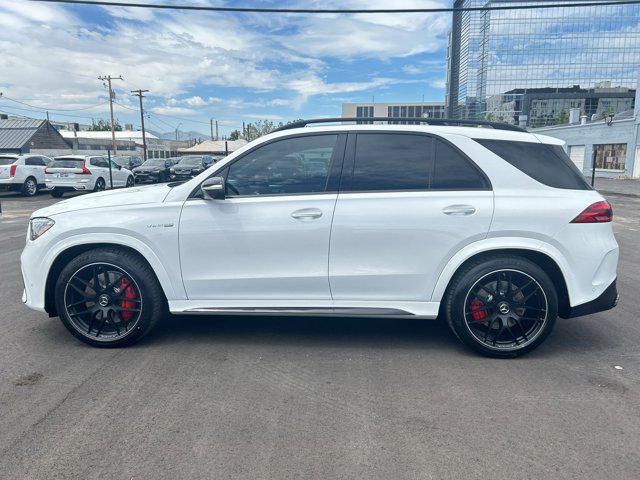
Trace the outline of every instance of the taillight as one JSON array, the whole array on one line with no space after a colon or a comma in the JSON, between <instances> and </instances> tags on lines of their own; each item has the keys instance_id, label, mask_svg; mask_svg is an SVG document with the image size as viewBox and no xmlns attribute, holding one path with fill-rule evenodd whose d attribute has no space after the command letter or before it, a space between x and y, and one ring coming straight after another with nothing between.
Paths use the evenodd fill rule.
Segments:
<instances>
[{"instance_id":1,"label":"taillight","mask_svg":"<svg viewBox=\"0 0 640 480\"><path fill-rule=\"evenodd\" d=\"M10 171L9 175L10 177L14 177L16 172L17 166L18 165L14 164L10 166Z\"/></svg>"},{"instance_id":2,"label":"taillight","mask_svg":"<svg viewBox=\"0 0 640 480\"><path fill-rule=\"evenodd\" d=\"M85 161L83 160L81 168L82 168L82 170L81 174L86 174L90 175L92 173L86 168L85 163Z\"/></svg>"},{"instance_id":3,"label":"taillight","mask_svg":"<svg viewBox=\"0 0 640 480\"><path fill-rule=\"evenodd\" d=\"M46 175L47 174L50 174L51 172L49 169L49 167L46 167L44 171Z\"/></svg>"},{"instance_id":4,"label":"taillight","mask_svg":"<svg viewBox=\"0 0 640 480\"><path fill-rule=\"evenodd\" d=\"M613 218L612 206L606 201L601 201L593 204L588 207L575 218L573 219L571 223L596 223L611 222Z\"/></svg>"}]
</instances>

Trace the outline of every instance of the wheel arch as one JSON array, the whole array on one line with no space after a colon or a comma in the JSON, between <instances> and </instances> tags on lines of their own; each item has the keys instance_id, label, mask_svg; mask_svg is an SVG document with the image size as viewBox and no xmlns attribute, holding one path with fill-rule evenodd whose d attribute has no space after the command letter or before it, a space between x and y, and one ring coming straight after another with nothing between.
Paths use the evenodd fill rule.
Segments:
<instances>
[{"instance_id":1,"label":"wheel arch","mask_svg":"<svg viewBox=\"0 0 640 480\"><path fill-rule=\"evenodd\" d=\"M46 312L51 316L57 316L54 294L56 281L64 267L75 257L89 250L100 248L113 248L128 252L142 259L151 269L154 273L162 289L165 299L172 298L174 290L165 270L160 272L157 266L157 262L151 261L144 254L134 247L120 243L108 242L89 242L68 246L59 252L55 257L48 271L44 291L44 307Z\"/></svg>"},{"instance_id":2,"label":"wheel arch","mask_svg":"<svg viewBox=\"0 0 640 480\"><path fill-rule=\"evenodd\" d=\"M512 255L524 258L531 261L543 269L549 276L553 282L558 296L558 312L561 317L568 316L570 309L570 297L569 284L566 279L565 271L561 268L559 261L550 254L536 249L524 247L496 247L480 251L465 257L463 260L456 262L453 269L450 261L445 270L449 270L449 273L443 271L434 290L432 301L440 301L440 314L442 314L443 301L453 280L458 272L471 262L500 255Z\"/></svg>"}]
</instances>

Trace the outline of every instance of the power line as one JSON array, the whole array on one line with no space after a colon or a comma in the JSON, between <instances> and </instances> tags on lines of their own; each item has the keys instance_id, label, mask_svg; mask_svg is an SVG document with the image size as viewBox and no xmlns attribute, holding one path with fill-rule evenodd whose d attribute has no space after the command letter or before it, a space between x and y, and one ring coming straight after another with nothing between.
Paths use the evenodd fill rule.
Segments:
<instances>
[{"instance_id":1,"label":"power line","mask_svg":"<svg viewBox=\"0 0 640 480\"><path fill-rule=\"evenodd\" d=\"M506 10L529 10L610 5L617 5L640 4L640 0L586 1L567 2L554 4L522 5L507 5L455 8L421 8L399 9L319 9L297 8L266 8L244 7L220 7L189 5L151 4L132 2L99 0L95 1L87 0L28 0L30 1L50 3L88 5L113 6L171 10L182 10L241 13L283 13L306 14L380 14L403 13L433 13Z\"/></svg>"},{"instance_id":2,"label":"power line","mask_svg":"<svg viewBox=\"0 0 640 480\"><path fill-rule=\"evenodd\" d=\"M65 109L32 105L28 103L2 95L1 99L2 98L6 99L10 101L30 107L45 111L49 110L50 111L80 111L93 109L107 104L109 102L103 102L99 104L81 108L73 109Z\"/></svg>"}]
</instances>

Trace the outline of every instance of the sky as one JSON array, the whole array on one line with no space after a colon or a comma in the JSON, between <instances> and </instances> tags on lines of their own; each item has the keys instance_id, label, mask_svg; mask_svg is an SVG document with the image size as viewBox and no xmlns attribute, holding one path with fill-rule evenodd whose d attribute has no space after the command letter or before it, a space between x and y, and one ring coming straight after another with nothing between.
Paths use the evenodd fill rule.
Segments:
<instances>
[{"instance_id":1,"label":"sky","mask_svg":"<svg viewBox=\"0 0 640 480\"><path fill-rule=\"evenodd\" d=\"M116 7L48 4L18 0L1 0L0 5L0 90L6 98L0 97L0 112L42 118L46 108L53 120L88 123L93 119L108 118L107 90L97 77L103 75L123 76L112 83L116 94L115 117L122 123L140 124L137 99L129 93L136 88L149 89L144 105L149 114L146 127L156 131L190 130L209 134L209 118L217 119L223 135L249 122L266 119L276 122L304 118L341 115L341 103L380 101L444 101L445 92L447 35L452 14L392 14L324 15L189 12ZM318 0L296 1L256 0L241 4L247 6L319 8L389 8L389 0ZM425 8L451 5L445 0L394 0L393 8ZM241 6L239 2L208 0L168 0L158 3ZM37 109L11 100L36 105Z\"/></svg>"}]
</instances>

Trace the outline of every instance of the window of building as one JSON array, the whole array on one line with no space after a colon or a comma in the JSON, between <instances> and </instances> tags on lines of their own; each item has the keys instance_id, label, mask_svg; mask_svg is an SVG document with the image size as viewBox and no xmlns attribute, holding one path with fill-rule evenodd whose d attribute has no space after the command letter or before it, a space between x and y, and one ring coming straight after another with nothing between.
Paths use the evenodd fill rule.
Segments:
<instances>
[{"instance_id":1,"label":"window of building","mask_svg":"<svg viewBox=\"0 0 640 480\"><path fill-rule=\"evenodd\" d=\"M374 116L374 107L372 106L360 106L356 107L356 116L359 117L369 118ZM371 124L374 122L370 121L358 121L355 123L360 124Z\"/></svg>"},{"instance_id":2,"label":"window of building","mask_svg":"<svg viewBox=\"0 0 640 480\"><path fill-rule=\"evenodd\" d=\"M595 156L595 164L597 169L616 170L625 170L626 167L627 144L594 144Z\"/></svg>"},{"instance_id":3,"label":"window of building","mask_svg":"<svg viewBox=\"0 0 640 480\"><path fill-rule=\"evenodd\" d=\"M410 190L427 190L429 183L429 178L432 167L432 139L426 136L402 134L359 134L357 138L355 161L350 191Z\"/></svg>"},{"instance_id":4,"label":"window of building","mask_svg":"<svg viewBox=\"0 0 640 480\"><path fill-rule=\"evenodd\" d=\"M299 194L319 192L325 191L329 174L330 163L338 135L312 135L310 136L286 138L260 147L244 156L230 166L226 181L228 194L233 196Z\"/></svg>"}]
</instances>

